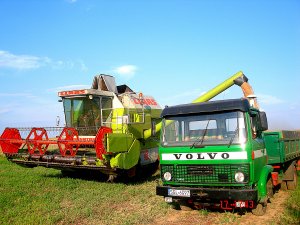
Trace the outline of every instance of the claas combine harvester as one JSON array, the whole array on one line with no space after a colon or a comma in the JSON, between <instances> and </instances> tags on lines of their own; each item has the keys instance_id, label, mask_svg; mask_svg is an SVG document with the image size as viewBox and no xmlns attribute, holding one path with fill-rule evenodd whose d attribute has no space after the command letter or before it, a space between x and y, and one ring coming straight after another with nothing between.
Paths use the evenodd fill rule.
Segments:
<instances>
[{"instance_id":1,"label":"claas combine harvester","mask_svg":"<svg viewBox=\"0 0 300 225\"><path fill-rule=\"evenodd\" d=\"M101 74L94 77L91 89L64 91L58 93L64 108L66 127L5 128L0 138L0 144L3 152L10 161L26 167L32 167L41 166L59 169L66 173L73 172L77 173L81 172L98 171L109 176L110 181L121 175L132 177L136 175L148 175L156 170L159 164L158 150L159 140L159 135L161 127L160 116L162 109L154 98L135 92L126 85L116 86L114 76ZM239 72L192 102L194 103L207 101L235 84L241 86L246 97L253 92L247 82L247 78Z\"/></svg>"},{"instance_id":2,"label":"claas combine harvester","mask_svg":"<svg viewBox=\"0 0 300 225\"><path fill-rule=\"evenodd\" d=\"M141 93L137 94L126 85L116 86L114 77L109 75L99 75L94 77L91 89L64 91L57 93L64 108L66 127L30 128L6 128L1 136L0 142L3 152L9 160L18 164L29 167L42 166L60 169L64 172L95 170L99 171L110 176L111 179L124 172L130 176L135 176L137 166L157 168L158 162L158 144L157 137L145 138L144 131L151 128L160 118L161 108L154 98L150 96L145 96Z\"/></svg>"}]
</instances>

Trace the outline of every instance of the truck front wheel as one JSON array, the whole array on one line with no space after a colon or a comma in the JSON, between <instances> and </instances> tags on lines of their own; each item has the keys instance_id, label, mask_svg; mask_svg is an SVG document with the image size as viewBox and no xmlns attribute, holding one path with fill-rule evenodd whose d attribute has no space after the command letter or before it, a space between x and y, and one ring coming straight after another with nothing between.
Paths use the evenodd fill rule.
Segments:
<instances>
[{"instance_id":1,"label":"truck front wheel","mask_svg":"<svg viewBox=\"0 0 300 225\"><path fill-rule=\"evenodd\" d=\"M188 203L187 201L182 201L184 200L178 202L179 206L182 211L192 211L193 209L193 205Z\"/></svg>"},{"instance_id":2,"label":"truck front wheel","mask_svg":"<svg viewBox=\"0 0 300 225\"><path fill-rule=\"evenodd\" d=\"M270 199L274 197L274 187L272 181L271 177L270 179L269 177L267 184L267 194L270 202Z\"/></svg>"},{"instance_id":3,"label":"truck front wheel","mask_svg":"<svg viewBox=\"0 0 300 225\"><path fill-rule=\"evenodd\" d=\"M266 213L267 205L262 203L258 203L256 207L257 208L252 209L252 213L257 216L262 216Z\"/></svg>"}]
</instances>

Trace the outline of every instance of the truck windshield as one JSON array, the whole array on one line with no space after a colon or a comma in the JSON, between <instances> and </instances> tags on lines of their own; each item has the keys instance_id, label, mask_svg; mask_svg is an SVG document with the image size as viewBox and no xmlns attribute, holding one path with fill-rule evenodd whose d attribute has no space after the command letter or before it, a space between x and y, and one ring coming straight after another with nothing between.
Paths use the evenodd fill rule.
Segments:
<instances>
[{"instance_id":1,"label":"truck windshield","mask_svg":"<svg viewBox=\"0 0 300 225\"><path fill-rule=\"evenodd\" d=\"M183 146L198 147L212 145L225 145L229 146L232 144L240 144L245 143L246 139L246 134L244 114L238 110L233 112L227 112L208 114L191 115L173 116L165 118L163 119L162 146Z\"/></svg>"}]
</instances>

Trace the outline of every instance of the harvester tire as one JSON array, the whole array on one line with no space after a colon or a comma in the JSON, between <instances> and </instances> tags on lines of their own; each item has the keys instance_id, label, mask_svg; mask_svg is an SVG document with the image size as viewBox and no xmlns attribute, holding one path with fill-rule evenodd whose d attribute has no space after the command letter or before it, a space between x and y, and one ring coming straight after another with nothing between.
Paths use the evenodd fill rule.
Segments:
<instances>
[{"instance_id":1,"label":"harvester tire","mask_svg":"<svg viewBox=\"0 0 300 225\"><path fill-rule=\"evenodd\" d=\"M114 183L117 177L117 175L111 174L110 174L106 182L113 183Z\"/></svg>"},{"instance_id":2,"label":"harvester tire","mask_svg":"<svg viewBox=\"0 0 300 225\"><path fill-rule=\"evenodd\" d=\"M258 203L256 207L257 208L252 209L252 213L257 216L263 216L266 212L267 208L266 204L260 203Z\"/></svg>"}]
</instances>

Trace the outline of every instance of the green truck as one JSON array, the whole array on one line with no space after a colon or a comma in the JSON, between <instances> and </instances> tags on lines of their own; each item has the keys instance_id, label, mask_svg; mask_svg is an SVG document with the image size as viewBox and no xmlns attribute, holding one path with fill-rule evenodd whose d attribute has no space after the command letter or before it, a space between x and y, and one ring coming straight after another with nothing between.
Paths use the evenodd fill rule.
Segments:
<instances>
[{"instance_id":1,"label":"green truck","mask_svg":"<svg viewBox=\"0 0 300 225\"><path fill-rule=\"evenodd\" d=\"M253 104L251 96L248 98L233 99L225 100L204 102L166 107L162 112L162 126L159 152L162 183L157 185L156 190L157 195L163 196L166 202L176 205L183 209L212 207L227 210L251 210L254 215L263 215L266 211L267 204L277 188L295 189L297 185L297 167L300 161L300 131L268 131L268 126L266 113L259 110L258 105ZM235 85L239 82L235 80Z\"/></svg>"}]
</instances>

